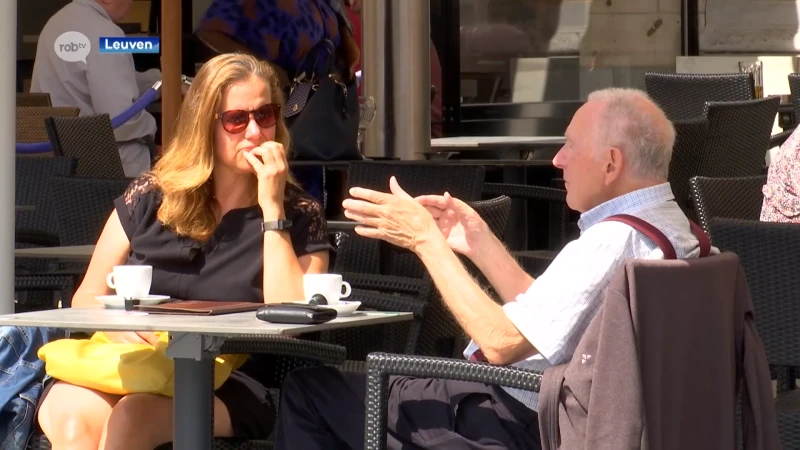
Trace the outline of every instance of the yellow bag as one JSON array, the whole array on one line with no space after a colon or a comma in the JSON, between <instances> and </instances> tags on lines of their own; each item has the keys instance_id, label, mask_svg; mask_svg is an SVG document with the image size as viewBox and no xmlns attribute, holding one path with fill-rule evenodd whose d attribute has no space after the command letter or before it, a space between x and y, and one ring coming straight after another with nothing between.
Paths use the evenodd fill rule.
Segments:
<instances>
[{"instance_id":1,"label":"yellow bag","mask_svg":"<svg viewBox=\"0 0 800 450\"><path fill-rule=\"evenodd\" d=\"M159 339L155 346L148 344L133 344L112 342L104 332L95 332L90 339L61 339L46 344L38 350L38 356L45 364L46 373L54 378L76 385L111 394L124 395L135 393L150 393L170 396L174 396L174 362L165 354L168 343L168 332L156 332ZM220 355L216 360L214 367L214 389L219 388L228 377L246 361L248 355Z\"/></svg>"}]
</instances>

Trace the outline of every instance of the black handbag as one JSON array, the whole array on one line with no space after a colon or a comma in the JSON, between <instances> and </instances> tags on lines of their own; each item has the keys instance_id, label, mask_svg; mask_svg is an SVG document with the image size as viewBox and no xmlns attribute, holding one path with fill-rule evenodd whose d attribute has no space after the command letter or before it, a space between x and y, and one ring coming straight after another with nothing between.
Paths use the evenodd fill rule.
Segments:
<instances>
[{"instance_id":1,"label":"black handbag","mask_svg":"<svg viewBox=\"0 0 800 450\"><path fill-rule=\"evenodd\" d=\"M291 85L284 114L291 138L291 159L327 161L338 160L363 160L357 143L359 120L359 106L356 79L344 81L337 75L335 49L331 40L324 40L317 52L327 52L327 73L306 78L295 78Z\"/></svg>"}]
</instances>

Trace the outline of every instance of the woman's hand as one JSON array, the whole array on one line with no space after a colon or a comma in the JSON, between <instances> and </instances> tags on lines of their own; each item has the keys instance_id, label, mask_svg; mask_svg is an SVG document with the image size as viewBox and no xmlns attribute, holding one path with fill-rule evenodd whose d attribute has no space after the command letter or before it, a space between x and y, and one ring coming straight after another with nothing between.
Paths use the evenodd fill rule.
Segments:
<instances>
[{"instance_id":1,"label":"woman's hand","mask_svg":"<svg viewBox=\"0 0 800 450\"><path fill-rule=\"evenodd\" d=\"M152 332L105 332L106 336L112 341L118 343L141 344L146 344L155 345L158 341L158 336Z\"/></svg>"},{"instance_id":2,"label":"woman's hand","mask_svg":"<svg viewBox=\"0 0 800 450\"><path fill-rule=\"evenodd\" d=\"M269 141L243 154L257 175L258 183L258 202L263 212L265 221L283 219L284 213L283 206L285 187L288 174L288 163L285 150L282 144L273 141Z\"/></svg>"}]
</instances>

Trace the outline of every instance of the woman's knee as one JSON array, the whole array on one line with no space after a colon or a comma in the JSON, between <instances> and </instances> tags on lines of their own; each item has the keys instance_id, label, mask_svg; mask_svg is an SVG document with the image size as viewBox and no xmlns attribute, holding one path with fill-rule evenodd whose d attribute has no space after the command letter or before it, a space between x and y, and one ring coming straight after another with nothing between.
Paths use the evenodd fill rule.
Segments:
<instances>
[{"instance_id":1,"label":"woman's knee","mask_svg":"<svg viewBox=\"0 0 800 450\"><path fill-rule=\"evenodd\" d=\"M57 381L49 390L42 402L38 414L38 421L42 430L51 442L63 445L76 442L99 442L105 422L110 413L113 406L118 400L119 396L102 393L86 388Z\"/></svg>"},{"instance_id":2,"label":"woman's knee","mask_svg":"<svg viewBox=\"0 0 800 450\"><path fill-rule=\"evenodd\" d=\"M107 421L103 441L103 448L107 449L126 448L152 448L172 440L173 432L173 398L152 394L132 394L124 397L114 406ZM232 437L232 428L229 415L224 405L219 399L215 398L214 409L214 436Z\"/></svg>"},{"instance_id":3,"label":"woman's knee","mask_svg":"<svg viewBox=\"0 0 800 450\"><path fill-rule=\"evenodd\" d=\"M159 427L171 431L172 415L172 399L161 395L140 393L142 394L132 394L125 396L114 406L108 419L107 427L109 434L122 435L133 433L139 434L143 432L156 431Z\"/></svg>"}]
</instances>

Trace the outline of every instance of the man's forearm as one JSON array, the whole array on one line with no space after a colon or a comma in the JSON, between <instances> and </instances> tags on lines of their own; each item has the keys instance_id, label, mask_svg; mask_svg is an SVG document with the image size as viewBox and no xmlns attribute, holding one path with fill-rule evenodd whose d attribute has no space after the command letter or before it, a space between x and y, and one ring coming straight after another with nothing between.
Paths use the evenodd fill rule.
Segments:
<instances>
[{"instance_id":1,"label":"man's forearm","mask_svg":"<svg viewBox=\"0 0 800 450\"><path fill-rule=\"evenodd\" d=\"M524 271L496 236L489 234L484 244L479 245L475 257L470 259L484 275L500 296L504 303L515 301L518 295L527 291L535 279Z\"/></svg>"},{"instance_id":2,"label":"man's forearm","mask_svg":"<svg viewBox=\"0 0 800 450\"><path fill-rule=\"evenodd\" d=\"M503 364L517 360L529 355L535 350L525 339L506 316L501 306L491 299L472 278L444 240L424 244L416 252L428 270L446 305L452 312L454 317L470 337L479 345L490 362Z\"/></svg>"}]
</instances>

